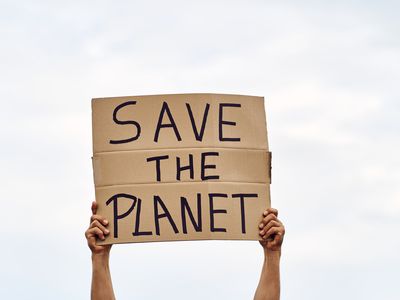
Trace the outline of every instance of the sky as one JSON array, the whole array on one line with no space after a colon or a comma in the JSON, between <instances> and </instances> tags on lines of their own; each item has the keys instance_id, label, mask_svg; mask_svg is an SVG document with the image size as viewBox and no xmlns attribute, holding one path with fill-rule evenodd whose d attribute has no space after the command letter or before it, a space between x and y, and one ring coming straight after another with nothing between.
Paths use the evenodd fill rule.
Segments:
<instances>
[{"instance_id":1,"label":"sky","mask_svg":"<svg viewBox=\"0 0 400 300\"><path fill-rule=\"evenodd\" d=\"M90 253L84 236L89 220L94 191L91 161L91 97L200 92L264 95L270 148L273 153L271 198L286 228L281 264L282 300L378 299L389 300L399 299L400 239L400 117L400 25L398 1L260 1L175 1L25 1L0 0L0 120L1 244L0 299L89 299L91 271ZM115 245L111 254L111 268L115 292L120 299L251 299L256 288L263 259L261 247L257 242L204 241Z\"/></svg>"}]
</instances>

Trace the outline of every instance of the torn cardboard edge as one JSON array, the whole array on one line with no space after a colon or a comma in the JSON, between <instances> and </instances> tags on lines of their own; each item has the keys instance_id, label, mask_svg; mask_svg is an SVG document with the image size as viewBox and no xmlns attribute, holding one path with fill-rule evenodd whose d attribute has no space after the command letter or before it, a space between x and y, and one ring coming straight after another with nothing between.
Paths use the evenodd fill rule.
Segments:
<instances>
[{"instance_id":1,"label":"torn cardboard edge","mask_svg":"<svg viewBox=\"0 0 400 300\"><path fill-rule=\"evenodd\" d=\"M264 99L264 96L252 95L237 94L221 93L172 93L168 94L161 94L133 95L135 96L129 95L121 96L99 97L95 97L91 99L94 100L102 100L121 99L121 100L134 97L142 98L157 97L165 97L186 96L191 97L194 96L204 96L205 98L210 97L208 98L215 97L223 96L226 97L236 97L234 98L241 97L241 98L248 97L255 98Z\"/></svg>"}]
</instances>

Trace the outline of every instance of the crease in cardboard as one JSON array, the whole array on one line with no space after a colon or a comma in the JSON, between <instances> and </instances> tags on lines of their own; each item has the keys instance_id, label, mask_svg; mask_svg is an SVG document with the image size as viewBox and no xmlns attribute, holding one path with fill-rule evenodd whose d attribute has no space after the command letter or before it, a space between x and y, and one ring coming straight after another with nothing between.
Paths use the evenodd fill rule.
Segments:
<instances>
[{"instance_id":1,"label":"crease in cardboard","mask_svg":"<svg viewBox=\"0 0 400 300\"><path fill-rule=\"evenodd\" d=\"M156 183L152 182L146 183L126 184L118 184L110 185L98 186L95 188L100 189L115 187L127 187L131 186L152 185L159 187L157 186L166 185L170 185L174 184L178 185L189 184L206 184L206 182L200 180L198 181L192 181L172 182L162 182ZM211 181L207 181L207 184L217 183L238 184L238 183L243 184L256 184L263 185L267 184L264 182L254 182L234 181L229 181L209 180Z\"/></svg>"},{"instance_id":2,"label":"crease in cardboard","mask_svg":"<svg viewBox=\"0 0 400 300\"><path fill-rule=\"evenodd\" d=\"M262 147L263 148L254 148L232 147L215 147L203 146L200 146L196 147L190 147L168 148L140 148L132 150L125 150L109 151L97 152L93 154L92 158L98 155L119 154L119 153L134 152L138 151L149 152L163 151L180 150L190 150L205 149L226 150L236 150L257 151L262 151L269 152L266 148Z\"/></svg>"}]
</instances>

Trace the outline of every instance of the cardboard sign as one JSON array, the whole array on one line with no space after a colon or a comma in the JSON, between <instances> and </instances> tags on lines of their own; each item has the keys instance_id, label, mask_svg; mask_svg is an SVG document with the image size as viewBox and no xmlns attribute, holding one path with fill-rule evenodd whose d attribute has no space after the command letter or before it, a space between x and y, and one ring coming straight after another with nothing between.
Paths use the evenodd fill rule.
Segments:
<instances>
[{"instance_id":1,"label":"cardboard sign","mask_svg":"<svg viewBox=\"0 0 400 300\"><path fill-rule=\"evenodd\" d=\"M160 241L213 239L258 240L258 225L262 217L262 212L271 205L269 189L271 157L268 147L263 97L215 94L179 94L106 98L92 99L93 141L93 167L98 213L109 220L110 235L101 244Z\"/></svg>"}]
</instances>

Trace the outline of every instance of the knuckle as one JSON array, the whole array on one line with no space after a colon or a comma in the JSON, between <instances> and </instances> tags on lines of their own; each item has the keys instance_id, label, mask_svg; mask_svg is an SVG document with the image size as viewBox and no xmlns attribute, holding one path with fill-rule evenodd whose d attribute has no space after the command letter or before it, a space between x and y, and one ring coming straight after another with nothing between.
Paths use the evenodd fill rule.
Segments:
<instances>
[{"instance_id":1,"label":"knuckle","mask_svg":"<svg viewBox=\"0 0 400 300\"><path fill-rule=\"evenodd\" d=\"M270 214L268 216L264 218L264 222L267 223L272 221L275 220L276 217L274 216L276 215Z\"/></svg>"},{"instance_id":2,"label":"knuckle","mask_svg":"<svg viewBox=\"0 0 400 300\"><path fill-rule=\"evenodd\" d=\"M269 208L268 211L273 214L276 215L278 214L278 210L274 208Z\"/></svg>"},{"instance_id":3,"label":"knuckle","mask_svg":"<svg viewBox=\"0 0 400 300\"><path fill-rule=\"evenodd\" d=\"M102 217L99 215L95 214L94 216L93 214L93 219L98 221L101 222L102 221Z\"/></svg>"},{"instance_id":4,"label":"knuckle","mask_svg":"<svg viewBox=\"0 0 400 300\"><path fill-rule=\"evenodd\" d=\"M98 220L94 220L92 223L92 226L95 227L100 227L101 225Z\"/></svg>"}]
</instances>

